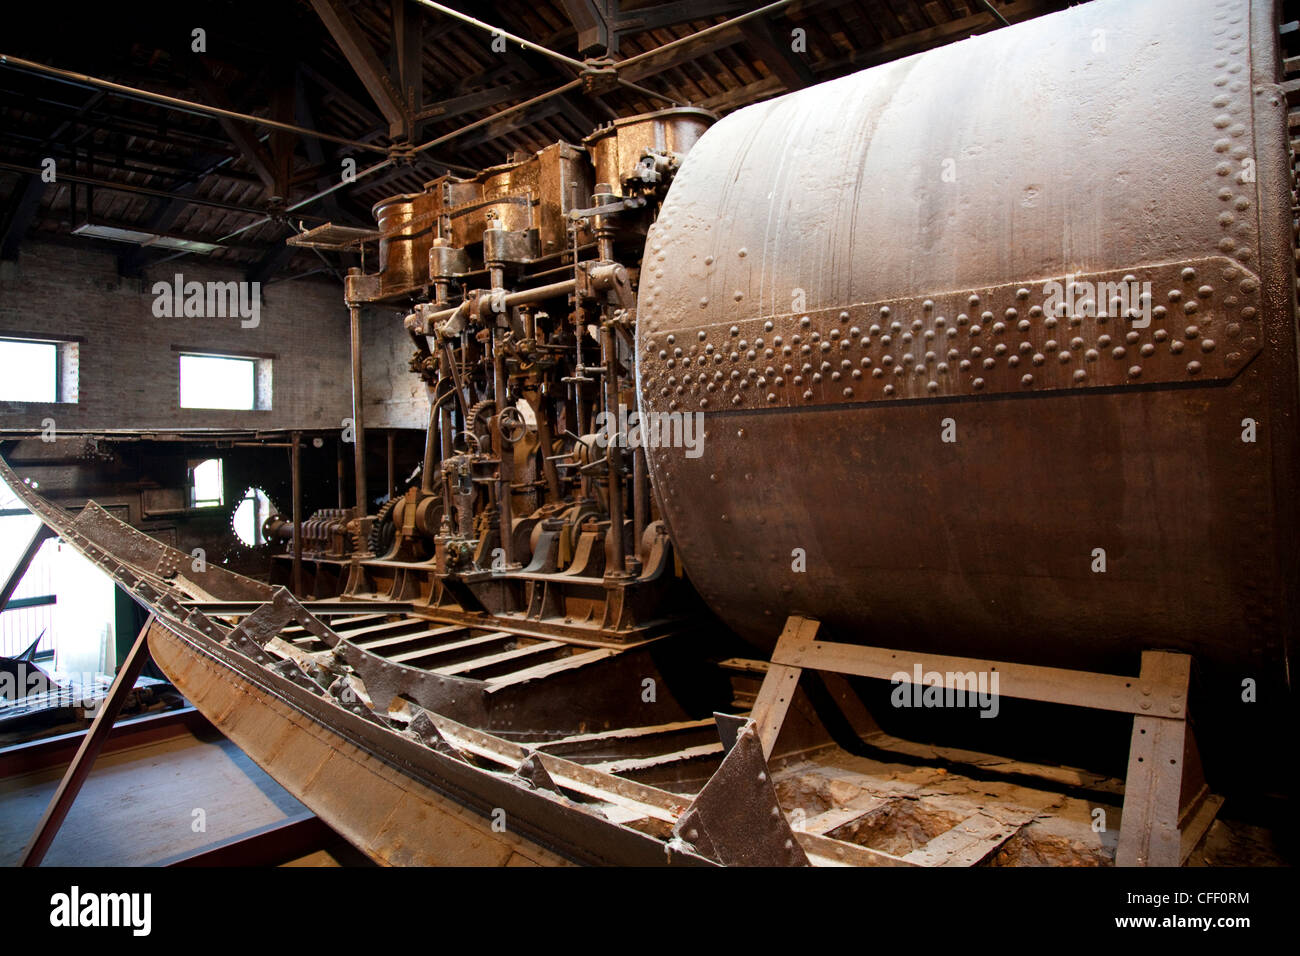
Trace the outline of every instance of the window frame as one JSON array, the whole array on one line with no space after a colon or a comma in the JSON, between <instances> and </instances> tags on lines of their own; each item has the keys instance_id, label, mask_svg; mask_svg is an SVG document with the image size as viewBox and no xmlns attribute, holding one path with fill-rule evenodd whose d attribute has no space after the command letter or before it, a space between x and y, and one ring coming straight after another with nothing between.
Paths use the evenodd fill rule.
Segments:
<instances>
[{"instance_id":1,"label":"window frame","mask_svg":"<svg viewBox=\"0 0 1300 956\"><path fill-rule=\"evenodd\" d=\"M173 345L172 349L177 355L177 395L178 407L187 411L206 412L248 412L271 411L273 402L273 354L243 352L235 350L211 350ZM252 363L253 375L253 406L228 407L189 406L182 404L184 361L185 357L247 362Z\"/></svg>"},{"instance_id":2,"label":"window frame","mask_svg":"<svg viewBox=\"0 0 1300 956\"><path fill-rule=\"evenodd\" d=\"M225 506L225 486L224 459L218 456L211 456L203 458L187 459L187 506L188 510L198 512L208 512ZM210 461L215 461L217 466L220 497L214 501L207 499L200 500L196 497L197 491L195 476L196 469Z\"/></svg>"},{"instance_id":3,"label":"window frame","mask_svg":"<svg viewBox=\"0 0 1300 956\"><path fill-rule=\"evenodd\" d=\"M0 401L19 404L38 405L73 404L79 402L79 347L83 340L79 337L68 337L20 331L0 331L0 343L8 342L23 345L51 346L54 350L54 400L27 398L7 398Z\"/></svg>"}]
</instances>

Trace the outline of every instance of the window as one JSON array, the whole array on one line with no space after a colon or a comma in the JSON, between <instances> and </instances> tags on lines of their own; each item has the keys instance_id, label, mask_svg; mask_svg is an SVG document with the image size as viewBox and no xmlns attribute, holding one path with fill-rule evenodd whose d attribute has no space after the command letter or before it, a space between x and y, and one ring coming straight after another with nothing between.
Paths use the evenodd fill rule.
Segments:
<instances>
[{"instance_id":1,"label":"window","mask_svg":"<svg viewBox=\"0 0 1300 956\"><path fill-rule=\"evenodd\" d=\"M0 400L39 403L77 402L77 343L31 339L0 339Z\"/></svg>"},{"instance_id":2,"label":"window","mask_svg":"<svg viewBox=\"0 0 1300 956\"><path fill-rule=\"evenodd\" d=\"M203 460L193 460L189 462L190 490L190 508L220 507L224 502L224 491L222 465L222 460L217 458Z\"/></svg>"},{"instance_id":3,"label":"window","mask_svg":"<svg viewBox=\"0 0 1300 956\"><path fill-rule=\"evenodd\" d=\"M252 410L271 408L271 359L201 354L180 354L180 407L187 408Z\"/></svg>"},{"instance_id":4,"label":"window","mask_svg":"<svg viewBox=\"0 0 1300 956\"><path fill-rule=\"evenodd\" d=\"M266 539L263 530L263 522L274 513L274 509L265 492L257 488L248 488L235 511L233 518L233 526L237 536L241 542L250 547L255 547L264 543Z\"/></svg>"},{"instance_id":5,"label":"window","mask_svg":"<svg viewBox=\"0 0 1300 956\"><path fill-rule=\"evenodd\" d=\"M19 571L19 583L0 617L0 656L15 657L34 647L32 662L67 686L67 678L85 674L112 674L114 657L114 581L97 566L71 547L64 547L56 537L44 541L24 569L18 563L41 523L9 488L0 480L0 581ZM12 675L0 674L0 697L5 697L7 690L33 690L32 671L25 668ZM86 677L74 678L84 684Z\"/></svg>"},{"instance_id":6,"label":"window","mask_svg":"<svg viewBox=\"0 0 1300 956\"><path fill-rule=\"evenodd\" d=\"M57 542L48 539L22 569L14 594L0 614L0 656L17 657L35 643L35 661L44 662L53 657L53 621L57 598L51 578L51 555L57 548ZM41 522L4 483L0 481L0 581L4 581L14 573L29 542L41 526ZM0 679L0 700L6 696L3 679Z\"/></svg>"}]
</instances>

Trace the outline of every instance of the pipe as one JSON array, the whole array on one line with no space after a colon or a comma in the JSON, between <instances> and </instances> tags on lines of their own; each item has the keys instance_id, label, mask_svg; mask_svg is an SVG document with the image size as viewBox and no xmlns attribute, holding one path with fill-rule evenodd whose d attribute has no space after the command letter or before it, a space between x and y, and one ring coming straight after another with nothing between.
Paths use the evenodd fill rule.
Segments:
<instances>
[{"instance_id":1,"label":"pipe","mask_svg":"<svg viewBox=\"0 0 1300 956\"><path fill-rule=\"evenodd\" d=\"M648 476L644 446L639 443L634 450L633 459L634 479L634 538L633 547L638 556L644 532L650 518L650 509Z\"/></svg>"},{"instance_id":2,"label":"pipe","mask_svg":"<svg viewBox=\"0 0 1300 956\"><path fill-rule=\"evenodd\" d=\"M225 202L191 194L182 195L175 191L158 190L132 184L113 182L59 171L58 176L60 180L91 185L107 190L167 199L181 198L187 203L221 209L233 212L251 215L262 215L264 210ZM43 170L7 162L0 162L0 169L37 176L41 175ZM322 217L304 216L302 218L317 220Z\"/></svg>"},{"instance_id":3,"label":"pipe","mask_svg":"<svg viewBox=\"0 0 1300 956\"><path fill-rule=\"evenodd\" d=\"M981 0L982 5L1001 22L1002 26L1010 26L1009 22L1002 13L995 8L989 0Z\"/></svg>"},{"instance_id":4,"label":"pipe","mask_svg":"<svg viewBox=\"0 0 1300 956\"><path fill-rule=\"evenodd\" d=\"M605 402L608 421L614 423L608 437L606 448L608 509L611 525L610 560L607 574L626 575L623 522L624 518L624 508L621 470L622 466L622 452L618 430L618 396L616 342L612 325L607 321L602 328L602 346L605 368Z\"/></svg>"},{"instance_id":5,"label":"pipe","mask_svg":"<svg viewBox=\"0 0 1300 956\"><path fill-rule=\"evenodd\" d=\"M534 411L542 453L543 472L552 500L559 501L562 497L558 472L552 453L553 449L553 435L549 419L549 409L539 391L534 391L536 401L531 401Z\"/></svg>"},{"instance_id":6,"label":"pipe","mask_svg":"<svg viewBox=\"0 0 1300 956\"><path fill-rule=\"evenodd\" d=\"M616 72L632 66L637 63L668 51L691 43L718 32L728 29L748 20L791 5L796 0L777 0L762 7L724 21L715 25L617 62L612 66Z\"/></svg>"},{"instance_id":7,"label":"pipe","mask_svg":"<svg viewBox=\"0 0 1300 956\"><path fill-rule=\"evenodd\" d=\"M293 535L292 584L294 596L299 599L303 598L302 581L302 535L300 445L301 433L295 430L292 434L291 459L292 502Z\"/></svg>"},{"instance_id":8,"label":"pipe","mask_svg":"<svg viewBox=\"0 0 1300 956\"><path fill-rule=\"evenodd\" d=\"M365 430L364 425L360 306L353 304L349 306L350 318L352 381L352 403L354 436L355 500L356 515L359 519L366 517L368 509L366 487L365 460Z\"/></svg>"},{"instance_id":9,"label":"pipe","mask_svg":"<svg viewBox=\"0 0 1300 956\"><path fill-rule=\"evenodd\" d=\"M579 71L584 71L588 68L585 63L491 25L432 0L416 0L416 2L496 36L502 37L521 46L565 64Z\"/></svg>"},{"instance_id":10,"label":"pipe","mask_svg":"<svg viewBox=\"0 0 1300 956\"><path fill-rule=\"evenodd\" d=\"M388 497L395 497L396 493L395 462L395 431L390 427L386 432L386 454Z\"/></svg>"},{"instance_id":11,"label":"pipe","mask_svg":"<svg viewBox=\"0 0 1300 956\"><path fill-rule=\"evenodd\" d=\"M568 279L562 281L506 294L497 300L507 309L514 306L537 304L547 299L575 292L576 280ZM463 301L459 305L424 315L424 329L430 330L452 318L455 313L464 306ZM491 312L493 296L477 296L475 310L480 318ZM434 334L431 330L423 334Z\"/></svg>"},{"instance_id":12,"label":"pipe","mask_svg":"<svg viewBox=\"0 0 1300 956\"><path fill-rule=\"evenodd\" d=\"M285 214L295 211L363 178L392 164L393 160L383 160L359 171L349 180L337 183L289 206L284 210ZM273 217L268 214L256 220L212 241L220 244L271 221ZM191 254L191 250L183 250L170 256L160 259L153 263L154 266Z\"/></svg>"},{"instance_id":13,"label":"pipe","mask_svg":"<svg viewBox=\"0 0 1300 956\"><path fill-rule=\"evenodd\" d=\"M383 160L355 173L351 179L337 183L310 196L291 204L285 208L285 214L293 212L382 169L392 165L392 160ZM224 242L251 229L270 221L273 217L267 215L260 220L242 227L215 241Z\"/></svg>"},{"instance_id":14,"label":"pipe","mask_svg":"<svg viewBox=\"0 0 1300 956\"><path fill-rule=\"evenodd\" d=\"M497 488L500 539L506 568L514 567L513 544L513 510L512 505L513 445L508 449L500 425L501 416L507 406L508 398L505 369L505 353L500 338L500 328L494 325L492 339L494 378L494 395L496 410L493 428L498 460L498 471Z\"/></svg>"},{"instance_id":15,"label":"pipe","mask_svg":"<svg viewBox=\"0 0 1300 956\"><path fill-rule=\"evenodd\" d=\"M5 54L0 54L0 65L55 77L75 84L108 90L119 95L142 98L194 113L223 117L250 124L274 128L344 145L357 149L387 154L388 148L324 133L301 126L199 103L132 87L84 74L57 68Z\"/></svg>"},{"instance_id":16,"label":"pipe","mask_svg":"<svg viewBox=\"0 0 1300 956\"><path fill-rule=\"evenodd\" d=\"M621 78L616 78L619 85L638 93L648 98L661 100L666 102L675 107L680 107L684 105L682 102L672 97L632 82L626 80Z\"/></svg>"},{"instance_id":17,"label":"pipe","mask_svg":"<svg viewBox=\"0 0 1300 956\"><path fill-rule=\"evenodd\" d=\"M422 470L421 489L423 494L434 494L433 475L439 456L436 451L435 436L442 437L442 411L447 400L453 397L453 390L448 390L431 403L428 428L426 435L424 462ZM447 444L444 440L441 444L442 458L447 455Z\"/></svg>"},{"instance_id":18,"label":"pipe","mask_svg":"<svg viewBox=\"0 0 1300 956\"><path fill-rule=\"evenodd\" d=\"M336 443L337 453L337 505L340 510L345 509L345 491L344 487L345 475L345 468L343 450L343 443L341 439Z\"/></svg>"},{"instance_id":19,"label":"pipe","mask_svg":"<svg viewBox=\"0 0 1300 956\"><path fill-rule=\"evenodd\" d=\"M575 79L557 88L505 109L495 112L484 118L452 131L421 145L413 151L419 153L515 113L520 112L549 98L580 88L582 84L582 79Z\"/></svg>"}]
</instances>

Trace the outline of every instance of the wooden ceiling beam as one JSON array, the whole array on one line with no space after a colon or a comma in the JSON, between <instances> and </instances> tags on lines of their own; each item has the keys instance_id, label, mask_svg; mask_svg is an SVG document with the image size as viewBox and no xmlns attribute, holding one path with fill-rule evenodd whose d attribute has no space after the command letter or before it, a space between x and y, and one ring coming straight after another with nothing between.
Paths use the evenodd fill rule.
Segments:
<instances>
[{"instance_id":1,"label":"wooden ceiling beam","mask_svg":"<svg viewBox=\"0 0 1300 956\"><path fill-rule=\"evenodd\" d=\"M353 17L341 0L310 0L313 7L365 88L389 124L389 135L395 139L409 139L411 131L410 111L401 93L395 86Z\"/></svg>"},{"instance_id":2,"label":"wooden ceiling beam","mask_svg":"<svg viewBox=\"0 0 1300 956\"><path fill-rule=\"evenodd\" d=\"M994 15L985 10L946 24L898 36L870 49L860 51L824 65L824 70L834 75L863 69L949 43L977 32L1000 28L1001 24ZM1013 24L1066 6L1058 0L1018 0L998 8Z\"/></svg>"},{"instance_id":3,"label":"wooden ceiling beam","mask_svg":"<svg viewBox=\"0 0 1300 956\"><path fill-rule=\"evenodd\" d=\"M440 100L431 104L416 118L426 120L448 120L467 113L491 109L509 101L530 98L554 87L554 82L537 79L530 79L493 87L472 93Z\"/></svg>"},{"instance_id":4,"label":"wooden ceiling beam","mask_svg":"<svg viewBox=\"0 0 1300 956\"><path fill-rule=\"evenodd\" d=\"M423 29L424 19L420 11L413 9L408 0L391 0L393 33L394 81L397 87L408 124L409 139L419 138L421 124L419 118L424 105L423 48Z\"/></svg>"},{"instance_id":5,"label":"wooden ceiling beam","mask_svg":"<svg viewBox=\"0 0 1300 956\"><path fill-rule=\"evenodd\" d=\"M39 175L27 175L15 190L0 222L0 260L12 260L17 258L20 245L28 229L32 224L39 209L48 184Z\"/></svg>"},{"instance_id":6,"label":"wooden ceiling beam","mask_svg":"<svg viewBox=\"0 0 1300 956\"><path fill-rule=\"evenodd\" d=\"M685 23L737 15L748 12L756 6L743 0L701 0L677 0L677 2L662 3L658 5L622 13L618 21L618 29L623 33L629 33L661 29Z\"/></svg>"},{"instance_id":7,"label":"wooden ceiling beam","mask_svg":"<svg viewBox=\"0 0 1300 956\"><path fill-rule=\"evenodd\" d=\"M610 25L618 20L619 10L618 0L562 0L562 7L577 32L577 43L579 54L583 56L617 55L619 31Z\"/></svg>"},{"instance_id":8,"label":"wooden ceiling beam","mask_svg":"<svg viewBox=\"0 0 1300 956\"><path fill-rule=\"evenodd\" d=\"M277 185L276 166L271 154L263 145L258 136L248 125L223 116L214 117L250 167L272 193ZM235 107L227 95L222 85L215 80L206 62L200 58L190 69L191 77L198 91L209 104L224 110L234 111Z\"/></svg>"},{"instance_id":9,"label":"wooden ceiling beam","mask_svg":"<svg viewBox=\"0 0 1300 956\"><path fill-rule=\"evenodd\" d=\"M749 44L764 62L770 72L783 82L787 90L794 91L813 84L815 79L807 60L794 52L789 38L779 38L768 21L753 19L742 24L741 28Z\"/></svg>"}]
</instances>

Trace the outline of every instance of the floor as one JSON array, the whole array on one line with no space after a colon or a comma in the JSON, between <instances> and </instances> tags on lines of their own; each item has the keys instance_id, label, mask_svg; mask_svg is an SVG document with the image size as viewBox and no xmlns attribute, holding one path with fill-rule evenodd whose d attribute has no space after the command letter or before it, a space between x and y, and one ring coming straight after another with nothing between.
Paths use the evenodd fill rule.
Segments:
<instances>
[{"instance_id":1,"label":"floor","mask_svg":"<svg viewBox=\"0 0 1300 956\"><path fill-rule=\"evenodd\" d=\"M310 812L225 738L203 739L189 733L101 756L48 851L44 865L107 866L144 866L168 864L265 827L311 816ZM0 780L0 865L14 866L56 788L63 771L54 769ZM297 865L338 865L332 854L320 853Z\"/></svg>"}]
</instances>

